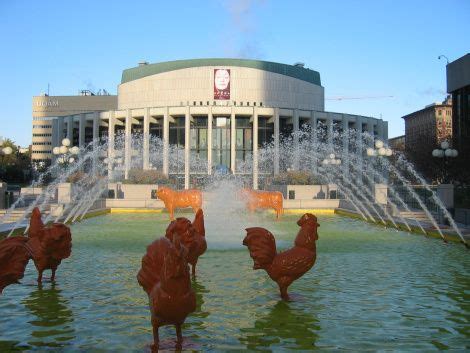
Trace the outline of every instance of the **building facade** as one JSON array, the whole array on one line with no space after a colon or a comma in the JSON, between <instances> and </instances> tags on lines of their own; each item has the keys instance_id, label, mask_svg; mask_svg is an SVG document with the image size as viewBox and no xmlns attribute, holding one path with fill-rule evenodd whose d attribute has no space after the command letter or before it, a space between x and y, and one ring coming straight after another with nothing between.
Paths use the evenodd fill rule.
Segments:
<instances>
[{"instance_id":1,"label":"building facade","mask_svg":"<svg viewBox=\"0 0 470 353\"><path fill-rule=\"evenodd\" d=\"M452 100L449 95L442 103L434 103L427 106L425 108L402 117L405 122L405 147L407 152L415 152L423 149L425 145L432 149L433 148L437 147L437 144L444 140L450 140L452 137Z\"/></svg>"},{"instance_id":2,"label":"building facade","mask_svg":"<svg viewBox=\"0 0 470 353\"><path fill-rule=\"evenodd\" d=\"M470 153L470 54L466 54L466 55L448 64L446 68L447 74L447 92L452 95L453 107L453 133L452 138L454 146L457 150L461 151L460 156L470 161L469 151Z\"/></svg>"},{"instance_id":3,"label":"building facade","mask_svg":"<svg viewBox=\"0 0 470 353\"><path fill-rule=\"evenodd\" d=\"M405 135L401 135L393 138L391 138L388 140L388 144L391 149L395 151L401 152L405 152Z\"/></svg>"},{"instance_id":4,"label":"building facade","mask_svg":"<svg viewBox=\"0 0 470 353\"><path fill-rule=\"evenodd\" d=\"M84 136L89 132L86 126L80 124L80 118L75 118L74 115L78 117L83 114L117 109L117 96L103 95L99 96L93 95L86 91L82 91L80 95L74 96L49 96L45 94L33 97L32 106L33 119L32 124L32 161L36 163L42 162L47 163L51 161L52 157L52 148L60 144L60 140L65 136L72 136L76 137L72 141L74 145L79 145L79 136Z\"/></svg>"},{"instance_id":5,"label":"building facade","mask_svg":"<svg viewBox=\"0 0 470 353\"><path fill-rule=\"evenodd\" d=\"M387 122L375 118L324 111L324 92L318 72L306 68L301 64L291 65L255 60L233 59L193 59L150 64L142 63L137 67L124 70L117 97L108 95L106 104L88 109L89 100L83 101L80 110L59 115L54 111L41 113L49 118L48 136L49 148L60 145L62 138L67 137L81 147L100 137L107 137L110 145L108 155L113 156L113 143L116 134L123 133L127 136L137 133L143 134L143 169L149 169L149 140L151 136L159 137L164 142L162 172L169 175L168 146L177 145L184 149L184 182L186 189L190 183L190 157L195 151L207 164L207 174L213 173L215 167L221 166L237 174L237 164L249 158L253 164L253 186L257 189L258 149L266 143L273 143L276 151L282 137L307 127L316 128L322 125L332 141L335 132L355 128L358 134L366 131L380 139L387 140L388 130ZM132 157L130 142L126 139L125 160L130 161ZM274 174L280 173L279 156L274 159ZM52 101L57 97L33 97L33 107L37 99ZM46 125L42 120L33 120L33 124ZM54 108L45 103L44 109ZM126 162L126 173L130 165Z\"/></svg>"}]
</instances>

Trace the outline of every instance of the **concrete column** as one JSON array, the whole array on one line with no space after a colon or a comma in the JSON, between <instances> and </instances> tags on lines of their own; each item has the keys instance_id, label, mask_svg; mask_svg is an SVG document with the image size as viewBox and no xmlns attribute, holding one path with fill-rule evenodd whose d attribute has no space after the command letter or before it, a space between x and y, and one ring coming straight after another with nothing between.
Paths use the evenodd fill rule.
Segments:
<instances>
[{"instance_id":1,"label":"concrete column","mask_svg":"<svg viewBox=\"0 0 470 353\"><path fill-rule=\"evenodd\" d=\"M363 167L362 158L363 140L362 142L362 118L360 117L356 117L356 121L355 126L357 131L356 132L356 144L358 161L357 162L357 166L360 171ZM360 182L362 182L362 179L360 179Z\"/></svg>"},{"instance_id":2,"label":"concrete column","mask_svg":"<svg viewBox=\"0 0 470 353\"><path fill-rule=\"evenodd\" d=\"M253 168L252 166L253 172L253 189L258 189L258 112L257 107L254 107L253 114Z\"/></svg>"},{"instance_id":3,"label":"concrete column","mask_svg":"<svg viewBox=\"0 0 470 353\"><path fill-rule=\"evenodd\" d=\"M185 166L184 170L185 174L185 189L189 189L190 183L190 113L189 106L187 106L185 116L185 150L184 154L185 162Z\"/></svg>"},{"instance_id":4,"label":"concrete column","mask_svg":"<svg viewBox=\"0 0 470 353\"><path fill-rule=\"evenodd\" d=\"M333 150L333 135L334 137L333 128L333 117L328 115L327 118L327 143L331 151Z\"/></svg>"},{"instance_id":5,"label":"concrete column","mask_svg":"<svg viewBox=\"0 0 470 353\"><path fill-rule=\"evenodd\" d=\"M85 146L85 136L86 118L86 114L80 114L79 119L79 147L81 148Z\"/></svg>"},{"instance_id":6,"label":"concrete column","mask_svg":"<svg viewBox=\"0 0 470 353\"><path fill-rule=\"evenodd\" d=\"M114 147L115 149L115 120L114 116L115 112L110 110L109 114L108 133L108 175L112 181L113 162L114 163L115 152Z\"/></svg>"},{"instance_id":7,"label":"concrete column","mask_svg":"<svg viewBox=\"0 0 470 353\"><path fill-rule=\"evenodd\" d=\"M99 135L100 119L100 113L98 112L94 112L93 119L93 145L95 149L98 145L100 137Z\"/></svg>"},{"instance_id":8,"label":"concrete column","mask_svg":"<svg viewBox=\"0 0 470 353\"><path fill-rule=\"evenodd\" d=\"M311 111L311 116L310 120L311 128L311 134L310 138L311 144L311 148L313 152L317 152L316 146L317 140L317 118L314 111ZM318 161L318 157L317 159L316 154L314 154L312 158L313 162L313 173L317 175L318 165L317 167Z\"/></svg>"},{"instance_id":9,"label":"concrete column","mask_svg":"<svg viewBox=\"0 0 470 353\"><path fill-rule=\"evenodd\" d=\"M5 195L7 188L7 184L3 182L0 182L0 209L4 209L6 208Z\"/></svg>"},{"instance_id":10,"label":"concrete column","mask_svg":"<svg viewBox=\"0 0 470 353\"><path fill-rule=\"evenodd\" d=\"M377 136L378 138L386 143L388 142L386 141L388 140L384 139L383 128L383 121L379 120L377 122Z\"/></svg>"},{"instance_id":11,"label":"concrete column","mask_svg":"<svg viewBox=\"0 0 470 353\"><path fill-rule=\"evenodd\" d=\"M67 137L71 142L72 145L73 143L73 135L74 121L73 116L68 116L67 119Z\"/></svg>"},{"instance_id":12,"label":"concrete column","mask_svg":"<svg viewBox=\"0 0 470 353\"><path fill-rule=\"evenodd\" d=\"M388 188L387 184L376 184L378 183L374 184L374 194L375 202L382 205L387 205L388 201Z\"/></svg>"},{"instance_id":13,"label":"concrete column","mask_svg":"<svg viewBox=\"0 0 470 353\"><path fill-rule=\"evenodd\" d=\"M274 117L274 175L278 175L279 173L279 162L280 156L279 157L280 150L279 152L280 138L280 123L279 108L275 108Z\"/></svg>"},{"instance_id":14,"label":"concrete column","mask_svg":"<svg viewBox=\"0 0 470 353\"><path fill-rule=\"evenodd\" d=\"M143 132L143 169L148 171L149 167L149 151L150 129L150 107L149 109L148 107L144 109Z\"/></svg>"},{"instance_id":15,"label":"concrete column","mask_svg":"<svg viewBox=\"0 0 470 353\"><path fill-rule=\"evenodd\" d=\"M64 125L65 118L63 117L59 117L58 120L58 138L59 144L61 144L64 137L64 131L65 123Z\"/></svg>"},{"instance_id":16,"label":"concrete column","mask_svg":"<svg viewBox=\"0 0 470 353\"><path fill-rule=\"evenodd\" d=\"M349 172L348 160L349 148L349 139L348 122L349 122L347 117L343 115L342 118L342 128L343 132L342 145L342 158L341 156L342 162L343 174L348 176Z\"/></svg>"},{"instance_id":17,"label":"concrete column","mask_svg":"<svg viewBox=\"0 0 470 353\"><path fill-rule=\"evenodd\" d=\"M129 109L127 109L125 121L125 157L124 155L125 161L125 179L128 179L129 173L131 166L132 148L131 144L132 138L132 111Z\"/></svg>"},{"instance_id":18,"label":"concrete column","mask_svg":"<svg viewBox=\"0 0 470 353\"><path fill-rule=\"evenodd\" d=\"M58 136L59 136L58 132L59 128L59 123L57 118L52 120L52 147L55 147L60 145Z\"/></svg>"},{"instance_id":19,"label":"concrete column","mask_svg":"<svg viewBox=\"0 0 470 353\"><path fill-rule=\"evenodd\" d=\"M68 204L72 202L72 184L70 183L59 183L57 189L57 193L58 203L63 204Z\"/></svg>"},{"instance_id":20,"label":"concrete column","mask_svg":"<svg viewBox=\"0 0 470 353\"><path fill-rule=\"evenodd\" d=\"M299 145L299 113L298 109L294 109L293 114L293 133L294 133L293 137L293 141L294 151L298 151ZM297 152L294 154L293 169L298 171L299 167L299 153Z\"/></svg>"},{"instance_id":21,"label":"concrete column","mask_svg":"<svg viewBox=\"0 0 470 353\"><path fill-rule=\"evenodd\" d=\"M374 130L373 123L372 119L369 118L367 122L367 130L369 134L373 137L374 137Z\"/></svg>"},{"instance_id":22,"label":"concrete column","mask_svg":"<svg viewBox=\"0 0 470 353\"><path fill-rule=\"evenodd\" d=\"M236 171L236 121L234 109L232 106L231 111L231 121L230 125L231 129L231 136L230 147L231 145L230 152L230 167L233 175Z\"/></svg>"},{"instance_id":23,"label":"concrete column","mask_svg":"<svg viewBox=\"0 0 470 353\"><path fill-rule=\"evenodd\" d=\"M212 107L209 107L208 117L207 138L207 144L208 152L207 156L208 162L208 175L211 175L212 171L212 124L213 118L212 111Z\"/></svg>"},{"instance_id":24,"label":"concrete column","mask_svg":"<svg viewBox=\"0 0 470 353\"><path fill-rule=\"evenodd\" d=\"M169 110L167 106L164 113L163 122L163 172L167 177L169 174Z\"/></svg>"}]
</instances>

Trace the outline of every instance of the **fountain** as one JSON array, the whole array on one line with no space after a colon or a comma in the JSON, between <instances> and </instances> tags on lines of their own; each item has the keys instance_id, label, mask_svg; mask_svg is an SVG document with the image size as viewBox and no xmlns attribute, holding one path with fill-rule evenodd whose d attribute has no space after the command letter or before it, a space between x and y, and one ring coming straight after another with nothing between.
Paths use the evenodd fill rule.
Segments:
<instances>
[{"instance_id":1,"label":"fountain","mask_svg":"<svg viewBox=\"0 0 470 353\"><path fill-rule=\"evenodd\" d=\"M276 156L279 156L279 163L281 170L293 170L311 175L326 183L335 185L349 206L349 210L368 221L399 229L404 228L411 231L410 223L414 223L418 230L425 234L429 233L431 227L445 241L446 237L439 226L435 215L413 189L417 186L425 188L430 194L435 207L448 220L452 229L464 244L467 244L460 230L450 214L436 194L403 156L399 155L393 163L385 156L389 151L382 141L376 141L372 135L351 130L334 133L332 137L325 138L325 131L321 126L313 131L305 126L299 132L284 139L277 148L273 143L259 148L257 162L259 170L259 181L267 187L273 174ZM11 235L15 229L24 227L28 216L34 207L38 207L41 212L48 211L45 222L54 221L74 222L83 219L88 212L96 206L104 196L110 182L122 181L133 170L143 170L145 162L150 170L163 170L164 166L163 154L165 147L161 139L154 136L144 139L142 134L134 134L127 143L124 134L118 134L111 142L106 139L94 141L81 148L75 161L66 165L59 159L54 162L46 173L41 174L38 179L32 186L36 187L52 176L52 182L48 184L32 203L23 208L23 215L14 223L9 226ZM250 180L253 170L253 161L251 156L247 155L244 161L236 160L236 175L230 175L213 173L208 176L207 161L191 150L190 171L202 186L216 183L216 178L227 178L241 187L246 186ZM167 150L169 180L174 182L176 188L181 187L180 179L184 172L184 148L170 145ZM396 189L406 190L410 198L419 205L419 211L425 214L430 224L426 225L416 219L405 219L400 213L412 211L410 206ZM57 202L55 198L59 187L71 179L74 179L69 202L61 205L62 209L55 212L50 211ZM374 187L378 184L385 184L388 190L385 203L377 203L374 194ZM13 211L24 204L24 200L21 196L0 219L0 225L8 223ZM371 148L375 141L383 153L369 158ZM144 141L148 141L148 163L143 160ZM126 146L131 146L132 151L126 156ZM170 218L173 213L170 209Z\"/></svg>"},{"instance_id":2,"label":"fountain","mask_svg":"<svg viewBox=\"0 0 470 353\"><path fill-rule=\"evenodd\" d=\"M145 246L166 247L167 265L161 258L155 268L172 267L176 261L183 270L170 273L161 281L139 279L149 297L155 337L173 335L163 323L176 325L179 345L183 340L178 326L184 321L184 348L201 350L254 349L261 346L273 350L349 349L360 350L389 348L399 350L430 350L436 347L463 348L468 338L462 323L469 319L463 294L470 289L464 270L470 265L465 249L410 235L402 230L428 234L435 232L446 240L451 229L466 245L465 239L434 191L403 157L379 155L367 157L367 149L375 146L375 139L366 133L351 131L336 132L331 139L326 139L321 129L310 131L306 129L275 145L269 144L259 148L256 161L249 153L243 161L237 161L235 175L220 168L210 171L204 158L190 158L191 183L202 189L205 226L199 230L191 258L183 256L182 245L191 249L191 235L175 237L166 214L113 214L86 219L88 215L104 207L110 183L119 183L131 178L134 170L160 171L165 178L161 184L175 190L183 188L184 152L179 146L167 146L168 161L163 160L165 147L160 138L143 139L138 133L129 141L119 134L111 141L104 139L82 147L75 161L66 165L54 161L48 171L40 176L34 187L52 178L33 202L27 204L21 196L0 220L3 226L8 225L8 234L29 232L27 221L35 206L44 214L43 223L58 221L71 224L74 240L74 255L61 264L61 279L52 289L61 296L47 296L49 311L61 310L68 313L67 319L35 338L37 311L24 311L25 304L50 293L47 280L42 291L37 291L33 271L26 270L21 286L7 286L0 299L0 326L10 328L0 335L0 350L37 350L46 345L81 351L105 349L116 351L144 350L152 333L148 320L148 304L135 280ZM341 199L340 210L358 219L318 214L319 222L308 216L313 225L322 223L322 240L309 255L301 282L294 275L285 284L264 260L255 254L254 227L264 234L276 234L275 249L268 257L281 256L276 252L295 246L286 252L294 257L302 250L293 236L298 230L294 223L299 216L286 213L276 222L264 212L247 213L245 199L239 196L242 189L252 186L253 164L259 167L259 185L271 192L278 192L283 188L272 184L274 178L282 179L284 175L274 175L276 155L279 159L280 173L305 175L323 186L322 191L334 186ZM159 310L159 289L170 290L172 281L183 281L188 302L178 305L181 313L175 320ZM279 287L283 299L287 299L287 286L293 301L279 301L275 286L263 272L251 270L250 254L257 268L264 268ZM449 221L449 231L442 232L434 210L439 210ZM434 209L414 190L417 184L431 194ZM407 218L402 213L415 211L417 206L427 220ZM66 202L59 201L57 194L66 184L70 186ZM187 261L197 267L197 277L191 280ZM149 141L149 159L143 158L144 140ZM382 200L378 201L378 185L386 185ZM71 332L65 339L62 335L55 340L53 332ZM155 235L167 233L168 237L155 243ZM245 228L249 229L245 242L249 251L242 246ZM13 219L14 210L24 212L18 220ZM280 326L281 316L289 319ZM437 327L439 334L429 338ZM163 273L154 269L151 276ZM290 201L285 193L284 206ZM126 145L133 147L126 155ZM315 262L315 271L308 270Z\"/></svg>"}]
</instances>

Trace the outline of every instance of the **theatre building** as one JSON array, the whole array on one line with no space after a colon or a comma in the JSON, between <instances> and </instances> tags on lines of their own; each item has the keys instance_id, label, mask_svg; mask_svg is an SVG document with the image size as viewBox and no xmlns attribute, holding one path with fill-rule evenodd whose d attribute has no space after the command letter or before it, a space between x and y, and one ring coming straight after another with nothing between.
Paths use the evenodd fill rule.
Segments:
<instances>
[{"instance_id":1,"label":"theatre building","mask_svg":"<svg viewBox=\"0 0 470 353\"><path fill-rule=\"evenodd\" d=\"M196 152L203 160L207 160L207 174L213 173L215 168L222 166L233 173L237 173L237 164L249 158L253 161L253 187L257 187L257 166L258 150L266 143L273 143L276 149L283 137L307 125L311 127L324 126L328 135L333 136L334 132L354 128L359 133L366 131L385 141L388 133L387 122L375 118L324 111L324 90L318 72L304 67L301 63L293 65L254 60L236 59L193 59L149 64L145 62L136 67L123 70L117 96L84 94L77 96L33 96L33 161L47 161L52 159L52 147L60 145L63 137L68 137L74 145L84 146L95 139L106 136L111 142L116 134L123 133L129 136L135 133L144 133L143 168L147 169L152 167L149 163L149 136L159 136L165 146L178 145L184 148L184 172L185 188L190 184L190 157ZM168 156L163 156L162 172L169 174ZM276 157L273 168L275 174L283 170ZM126 150L126 157L131 156L131 152Z\"/></svg>"}]
</instances>

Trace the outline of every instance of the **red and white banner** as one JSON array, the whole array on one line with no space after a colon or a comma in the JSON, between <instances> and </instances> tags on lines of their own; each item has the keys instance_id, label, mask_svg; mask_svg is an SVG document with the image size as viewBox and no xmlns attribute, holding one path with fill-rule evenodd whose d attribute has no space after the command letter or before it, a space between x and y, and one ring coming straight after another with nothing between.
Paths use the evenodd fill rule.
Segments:
<instances>
[{"instance_id":1,"label":"red and white banner","mask_svg":"<svg viewBox=\"0 0 470 353\"><path fill-rule=\"evenodd\" d=\"M214 69L214 100L230 100L230 69Z\"/></svg>"}]
</instances>

